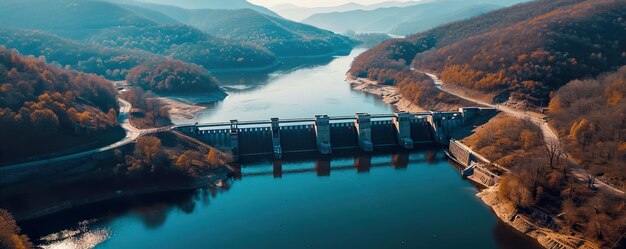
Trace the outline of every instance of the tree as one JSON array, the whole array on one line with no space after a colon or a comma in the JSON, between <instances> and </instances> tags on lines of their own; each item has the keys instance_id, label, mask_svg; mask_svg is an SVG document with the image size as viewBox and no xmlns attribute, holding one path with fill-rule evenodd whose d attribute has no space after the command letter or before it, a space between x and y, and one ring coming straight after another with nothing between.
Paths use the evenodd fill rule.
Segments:
<instances>
[{"instance_id":1,"label":"tree","mask_svg":"<svg viewBox=\"0 0 626 249\"><path fill-rule=\"evenodd\" d=\"M548 161L550 170L551 169L553 169L559 166L560 158L563 156L564 152L561 144L559 140L554 138L550 138L549 140L548 138L544 147L544 153Z\"/></svg>"},{"instance_id":2,"label":"tree","mask_svg":"<svg viewBox=\"0 0 626 249\"><path fill-rule=\"evenodd\" d=\"M531 191L524 185L520 179L515 176L507 175L502 177L498 189L498 193L500 197L513 203L517 207L521 207L526 208L534 205L534 200Z\"/></svg>"},{"instance_id":3,"label":"tree","mask_svg":"<svg viewBox=\"0 0 626 249\"><path fill-rule=\"evenodd\" d=\"M190 162L184 152L183 154L179 156L176 162L176 167L178 167L180 169L184 169L190 166Z\"/></svg>"},{"instance_id":4,"label":"tree","mask_svg":"<svg viewBox=\"0 0 626 249\"><path fill-rule=\"evenodd\" d=\"M10 213L4 209L0 209L0 248L7 249L26 249L33 248L33 246L29 239L26 235L20 235L20 228L18 227L16 222Z\"/></svg>"}]
</instances>

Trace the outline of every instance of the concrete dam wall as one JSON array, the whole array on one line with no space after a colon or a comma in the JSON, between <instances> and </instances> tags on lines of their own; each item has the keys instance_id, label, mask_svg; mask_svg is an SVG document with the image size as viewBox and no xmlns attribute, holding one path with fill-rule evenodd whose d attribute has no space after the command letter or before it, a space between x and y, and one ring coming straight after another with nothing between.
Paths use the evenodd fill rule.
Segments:
<instances>
[{"instance_id":1,"label":"concrete dam wall","mask_svg":"<svg viewBox=\"0 0 626 249\"><path fill-rule=\"evenodd\" d=\"M449 134L462 125L469 119L482 113L492 112L494 109L476 108L460 108L458 112L399 113L392 114L372 115L364 113L359 113L354 116L331 117L324 115L319 115L314 118L292 119L281 120L277 118L265 121L245 121L231 120L230 122L179 126L176 129L207 144L223 151L230 152L237 159L241 156L270 155L280 158L284 153L313 152L317 151L322 154L331 154L333 150L352 149L361 149L365 151L372 151L376 148L395 146L411 150L415 144L426 143L448 143L450 138Z\"/></svg>"}]
</instances>

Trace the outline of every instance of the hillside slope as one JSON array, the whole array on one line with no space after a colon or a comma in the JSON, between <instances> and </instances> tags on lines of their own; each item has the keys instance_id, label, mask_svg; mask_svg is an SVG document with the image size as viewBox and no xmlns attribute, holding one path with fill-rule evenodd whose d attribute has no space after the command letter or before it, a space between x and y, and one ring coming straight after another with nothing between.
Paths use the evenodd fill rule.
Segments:
<instances>
[{"instance_id":1,"label":"hillside slope","mask_svg":"<svg viewBox=\"0 0 626 249\"><path fill-rule=\"evenodd\" d=\"M133 11L112 3L101 1L81 0L5 0L0 2L0 25L15 28L44 30L53 33L66 37L80 39L98 30L108 28L122 26L130 26L143 27L156 25L156 22Z\"/></svg>"},{"instance_id":2,"label":"hillside slope","mask_svg":"<svg viewBox=\"0 0 626 249\"><path fill-rule=\"evenodd\" d=\"M173 5L181 8L190 9L227 9L231 10L236 9L251 9L264 14L276 17L280 17L276 13L264 7L257 5L251 3L246 0L183 0L178 0L174 1L168 0L140 0L140 2L165 5Z\"/></svg>"},{"instance_id":3,"label":"hillside slope","mask_svg":"<svg viewBox=\"0 0 626 249\"><path fill-rule=\"evenodd\" d=\"M74 40L78 43L95 43L101 45L142 51L182 59L188 62L199 64L208 69L266 67L275 64L275 56L264 48L236 41L232 41L212 36L189 26L183 24L159 12L139 7L92 0L10 0L0 2L0 12L7 15L0 15L0 26L23 29L34 29L56 34L65 38ZM63 13L62 18L53 13ZM3 37L11 42L12 37ZM13 32L16 36L21 37L19 33Z\"/></svg>"},{"instance_id":4,"label":"hillside slope","mask_svg":"<svg viewBox=\"0 0 626 249\"><path fill-rule=\"evenodd\" d=\"M142 4L141 7L161 12L181 22L194 27L215 36L230 40L255 44L266 48L278 56L314 56L340 52L351 49L354 44L349 38L308 25L295 22L281 18L266 15L250 9L230 10L197 9L191 10L165 5Z\"/></svg>"},{"instance_id":5,"label":"hillside slope","mask_svg":"<svg viewBox=\"0 0 626 249\"><path fill-rule=\"evenodd\" d=\"M34 58L26 58L16 53L0 47L0 105L0 138L0 162L4 162L19 158L25 158L29 156L57 151L61 148L67 148L81 145L98 144L98 135L118 127L116 112L119 108L116 97L117 93L112 83L100 77L66 70L49 65L42 61ZM52 141L48 143L41 143L41 141Z\"/></svg>"},{"instance_id":6,"label":"hillside slope","mask_svg":"<svg viewBox=\"0 0 626 249\"><path fill-rule=\"evenodd\" d=\"M626 13L626 2L614 0L541 0L496 11L465 21L453 23L401 39L386 42L359 56L355 61L350 71L354 75L389 81L397 81L394 72L406 70L412 61L415 68L434 72L440 74L445 82L458 84L470 88L483 91L504 94L504 101L510 96L517 100L527 100L534 104L546 104L550 92L573 79L597 75L599 72L610 71L626 63L626 32L623 17Z\"/></svg>"}]
</instances>

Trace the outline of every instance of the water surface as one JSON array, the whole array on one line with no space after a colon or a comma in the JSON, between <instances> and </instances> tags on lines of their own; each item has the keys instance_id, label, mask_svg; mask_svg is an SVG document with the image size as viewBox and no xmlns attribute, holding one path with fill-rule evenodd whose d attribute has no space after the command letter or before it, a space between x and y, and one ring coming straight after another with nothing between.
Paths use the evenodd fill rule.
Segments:
<instances>
[{"instance_id":1,"label":"water surface","mask_svg":"<svg viewBox=\"0 0 626 249\"><path fill-rule=\"evenodd\" d=\"M242 164L242 178L224 183L221 187L159 194L115 200L78 208L25 223L24 230L39 243L50 248L71 248L75 245L107 249L142 248L396 248L536 248L535 243L500 222L485 204L475 197L478 188L462 178L455 167L451 165L436 145L409 152L381 152L371 155L349 152L329 158L315 155L292 156L280 161L262 160L247 161ZM352 91L344 81L346 72L354 57L364 50L355 50L349 56L301 61L288 61L278 72L270 74L254 73L217 75L229 90L230 96L223 101L215 104L200 115L200 122L223 122L231 119L248 120L268 119L273 117L286 118L311 117L316 114L349 115L359 112L380 113L392 113L392 107L383 103L374 96Z\"/></svg>"}]
</instances>

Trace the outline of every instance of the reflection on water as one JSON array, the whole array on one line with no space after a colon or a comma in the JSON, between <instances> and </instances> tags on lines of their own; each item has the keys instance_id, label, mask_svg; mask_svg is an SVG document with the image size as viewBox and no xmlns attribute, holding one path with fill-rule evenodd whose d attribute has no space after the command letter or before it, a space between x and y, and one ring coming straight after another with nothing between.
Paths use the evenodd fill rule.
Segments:
<instances>
[{"instance_id":1,"label":"reflection on water","mask_svg":"<svg viewBox=\"0 0 626 249\"><path fill-rule=\"evenodd\" d=\"M283 160L252 160L242 164L240 178L228 180L214 187L189 191L178 191L117 199L72 209L67 211L22 223L23 229L37 243L49 248L101 248L105 249L148 248L405 248L538 248L535 243L499 222L489 209L475 196L477 189L470 183L464 180L439 149L428 148L409 152L392 151L370 154L354 152L336 153L331 157L312 155L285 156ZM393 109L373 96L354 91L343 81L351 62L363 50L357 49L348 56L326 59L287 62L278 72L270 74L252 73L217 75L229 90L230 95L223 101L215 103L200 115L199 122L220 122L232 119L247 120L269 119L273 117L288 118L311 117L316 114L349 115L359 112L390 113Z\"/></svg>"},{"instance_id":2,"label":"reflection on water","mask_svg":"<svg viewBox=\"0 0 626 249\"><path fill-rule=\"evenodd\" d=\"M535 248L518 234L504 226L500 226L489 210L474 195L477 191L452 168L441 151L431 149L412 152L397 152L320 157L300 156L277 161L267 160L255 160L241 164L241 178L226 181L221 186L190 191L180 191L114 200L69 211L25 223L23 228L35 238L43 238L38 243L48 246L75 245L90 247L97 242L96 248L322 248L378 248L401 247L448 248L464 247L471 248L515 248L521 244L528 248ZM495 239L494 234L507 240ZM77 248L73 247L50 247L55 248Z\"/></svg>"}]
</instances>

